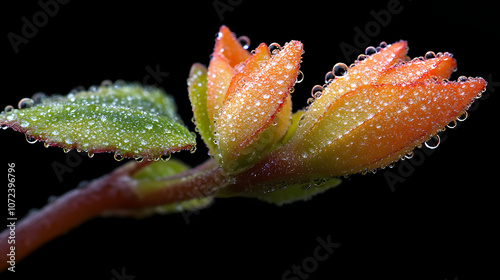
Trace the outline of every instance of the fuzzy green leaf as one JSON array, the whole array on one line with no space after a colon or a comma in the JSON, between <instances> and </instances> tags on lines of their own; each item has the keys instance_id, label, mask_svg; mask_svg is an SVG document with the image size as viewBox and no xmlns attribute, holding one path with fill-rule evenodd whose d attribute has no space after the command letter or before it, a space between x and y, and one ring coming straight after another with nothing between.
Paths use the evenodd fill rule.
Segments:
<instances>
[{"instance_id":1,"label":"fuzzy green leaf","mask_svg":"<svg viewBox=\"0 0 500 280\"><path fill-rule=\"evenodd\" d=\"M185 127L177 114L175 104L172 97L168 96L163 90L153 87L144 87L137 84L126 84L117 82L113 85L109 84L98 87L92 87L87 91L73 92L65 96L56 95L35 100L31 108L32 99L25 99L20 102L19 107L24 109L13 109L7 105L5 112L0 113L0 122L3 128L11 127L15 130L25 133L28 141L32 143L36 140L45 142L45 146L58 146L67 149L78 149L86 151L90 154L102 152L114 152L116 160L126 157L144 158L150 160L157 159L163 156L169 157L170 153L184 149L191 149L195 144L195 135Z\"/></svg>"}]
</instances>

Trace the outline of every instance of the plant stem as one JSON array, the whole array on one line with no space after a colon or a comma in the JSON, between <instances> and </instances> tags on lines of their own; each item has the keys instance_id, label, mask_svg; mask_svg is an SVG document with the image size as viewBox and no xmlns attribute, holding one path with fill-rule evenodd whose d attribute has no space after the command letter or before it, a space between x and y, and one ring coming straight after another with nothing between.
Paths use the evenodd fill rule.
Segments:
<instances>
[{"instance_id":1,"label":"plant stem","mask_svg":"<svg viewBox=\"0 0 500 280\"><path fill-rule=\"evenodd\" d=\"M78 226L84 222L100 215L122 209L137 209L167 204L182 201L186 199L206 196L215 193L220 186L225 185L226 179L221 170L213 161L209 160L197 167L164 179L165 187L159 188L145 194L138 195L137 188L138 181L130 177L136 172L146 166L148 162L141 163L131 162L120 167L111 173L93 181L85 187L72 190L62 196L52 203L16 223L15 230L15 244L8 244L10 233L9 227L0 234L0 272L6 270L9 265L9 256L7 256L11 251L11 246L15 246L15 259L16 263L44 244Z\"/></svg>"}]
</instances>

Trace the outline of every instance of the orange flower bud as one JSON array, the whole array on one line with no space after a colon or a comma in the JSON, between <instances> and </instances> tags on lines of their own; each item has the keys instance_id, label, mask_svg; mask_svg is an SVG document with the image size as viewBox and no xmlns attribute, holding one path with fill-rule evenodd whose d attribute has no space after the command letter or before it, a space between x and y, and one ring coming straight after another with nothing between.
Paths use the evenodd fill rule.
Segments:
<instances>
[{"instance_id":1,"label":"orange flower bud","mask_svg":"<svg viewBox=\"0 0 500 280\"><path fill-rule=\"evenodd\" d=\"M279 141L286 133L290 124L291 114L291 105L290 92L294 85L298 75L303 49L302 42L292 41L284 46L280 51L272 55L267 45L263 43L250 55L240 44L227 27L223 26L220 30L209 66L207 75L206 98L206 109L215 145L208 143L211 153L226 171L230 173L239 172L251 166L271 152ZM190 96L193 96L192 92L194 88L190 87ZM195 112L195 116L200 115Z\"/></svg>"},{"instance_id":2,"label":"orange flower bud","mask_svg":"<svg viewBox=\"0 0 500 280\"><path fill-rule=\"evenodd\" d=\"M407 49L406 42L402 41L381 48L371 56L362 56L352 67L347 67L343 64L337 64L332 72L338 75L325 86L316 86L313 93L317 98L300 117L295 131L285 137L290 139L285 145L277 149L242 176L242 181L256 178L267 183L262 186L267 187L273 184L305 182L315 178L332 178L338 176L370 171L382 168L400 159L422 143L432 138L448 124L462 115L478 95L485 90L486 82L481 78L466 78L462 76L457 81L451 82L447 80L456 67L456 62L449 53L428 54L425 58L419 58L405 62Z\"/></svg>"},{"instance_id":3,"label":"orange flower bud","mask_svg":"<svg viewBox=\"0 0 500 280\"><path fill-rule=\"evenodd\" d=\"M448 124L464 113L478 94L485 90L486 82L481 78L466 78L462 76L456 82L447 80L456 69L456 62L451 54L428 52L425 56L410 60L407 55L408 48L405 40L389 45L383 43L377 48L370 47L369 55L360 55L355 63L349 67L342 63L337 63L327 77L332 78L324 85L315 86L311 93L313 97L307 109L291 116L291 101L289 92L295 84L299 71L303 46L299 41L292 41L275 54L270 54L267 45L262 44L248 57L246 52L227 28L222 27L209 68L206 98L208 115L213 117L214 146L209 144L213 155L226 172L239 174L237 184L224 188L227 196L236 193L259 196L263 190L290 184L296 187L308 182L321 183L330 178L383 168L405 156L422 143L434 137ZM203 82L199 88L193 87L193 92L202 93ZM197 115L206 115L202 110Z\"/></svg>"}]
</instances>

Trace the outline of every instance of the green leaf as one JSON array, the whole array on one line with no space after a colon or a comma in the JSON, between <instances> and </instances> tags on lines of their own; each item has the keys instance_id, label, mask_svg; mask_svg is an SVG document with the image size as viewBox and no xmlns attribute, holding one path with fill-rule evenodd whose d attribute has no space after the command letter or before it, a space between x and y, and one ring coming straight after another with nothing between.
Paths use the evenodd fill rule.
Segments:
<instances>
[{"instance_id":1,"label":"green leaf","mask_svg":"<svg viewBox=\"0 0 500 280\"><path fill-rule=\"evenodd\" d=\"M251 196L257 198L260 200L275 204L279 206L290 203L303 200L305 201L311 199L315 195L325 192L327 190L337 186L341 183L341 179L337 178L330 179L317 179L305 184L293 184L284 186L279 186L275 188L271 188L268 192L261 194L255 194Z\"/></svg>"},{"instance_id":2,"label":"green leaf","mask_svg":"<svg viewBox=\"0 0 500 280\"><path fill-rule=\"evenodd\" d=\"M143 168L134 174L132 178L143 181L151 180L152 181L157 181L169 176L174 175L187 170L191 168L188 165L181 161L176 159L173 159L167 162L158 162L152 163Z\"/></svg>"},{"instance_id":3,"label":"green leaf","mask_svg":"<svg viewBox=\"0 0 500 280\"><path fill-rule=\"evenodd\" d=\"M188 80L188 86L189 96L191 103L197 130L211 152L215 151L217 147L214 143L213 124L211 124L208 116L207 101L207 71L206 67L198 63L197 63L192 66Z\"/></svg>"},{"instance_id":4,"label":"green leaf","mask_svg":"<svg viewBox=\"0 0 500 280\"><path fill-rule=\"evenodd\" d=\"M7 106L5 112L0 113L0 123L4 129L10 127L26 134L28 142L43 141L46 146L58 146L66 149L77 149L86 151L90 154L102 152L115 152L115 159L120 160L124 157L132 157L140 159L156 160L160 158L170 158L170 153L185 149L190 149L195 146L196 136L185 127L177 114L174 100L161 89L148 86L144 87L137 84L126 84L118 82L113 85L109 84L98 87L91 87L88 91L72 92L66 96L55 95L38 100L24 99L19 104L21 109L17 109ZM34 106L30 107L33 102Z\"/></svg>"}]
</instances>

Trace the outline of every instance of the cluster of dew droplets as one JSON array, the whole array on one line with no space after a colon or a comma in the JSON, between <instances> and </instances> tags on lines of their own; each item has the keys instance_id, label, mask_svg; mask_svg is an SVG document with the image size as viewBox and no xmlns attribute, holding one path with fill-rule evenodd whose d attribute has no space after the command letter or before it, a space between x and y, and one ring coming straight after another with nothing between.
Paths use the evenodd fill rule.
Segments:
<instances>
[{"instance_id":1,"label":"cluster of dew droplets","mask_svg":"<svg viewBox=\"0 0 500 280\"><path fill-rule=\"evenodd\" d=\"M315 85L311 90L311 97L307 100L307 104L310 105L317 99L321 97L322 94L326 87L336 79L339 78L346 76L348 72L349 67L346 64L342 63L337 63L333 66L332 71L327 72L325 76L325 83L322 85Z\"/></svg>"},{"instance_id":2,"label":"cluster of dew droplets","mask_svg":"<svg viewBox=\"0 0 500 280\"><path fill-rule=\"evenodd\" d=\"M34 94L31 98L23 98L18 102L17 106L19 110L27 109L39 104L48 96L45 93L39 92ZM111 80L104 80L100 86L94 85L89 87L88 91L92 92L96 92L100 90L100 87L119 89L127 84L122 80L118 80L113 83ZM167 151L162 154L151 159L154 161L168 161L171 157L171 151ZM12 105L8 105L4 108L4 112L8 120L10 115L15 109ZM79 86L69 92L68 97L73 96L81 91L85 91L85 87ZM116 161L122 161L126 157L119 151L115 151L113 156ZM26 140L29 144L34 144L38 142L38 138L25 134ZM145 158L140 155L135 155L134 158L137 162L142 162ZM64 153L68 153L73 149L70 147L62 147ZM86 151L89 158L93 158L95 154L91 151ZM192 145L189 152L194 153L196 150L196 146ZM48 149L51 145L46 141L43 146ZM2 124L1 128L5 130L10 126L8 125ZM78 152L84 152L83 150L77 149Z\"/></svg>"},{"instance_id":3,"label":"cluster of dew droplets","mask_svg":"<svg viewBox=\"0 0 500 280\"><path fill-rule=\"evenodd\" d=\"M35 101L33 99L29 98L22 98L18 103L18 109L22 110L23 109L31 108L35 105ZM8 105L4 108L4 112L8 119L12 118L13 116L8 117L14 110L15 109L12 105ZM33 144L37 142L37 139L33 137L27 136L26 135L26 139L28 143ZM8 125L2 124L2 129L5 130L10 126ZM38 93L34 95L39 95L43 93Z\"/></svg>"}]
</instances>

